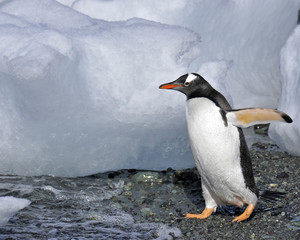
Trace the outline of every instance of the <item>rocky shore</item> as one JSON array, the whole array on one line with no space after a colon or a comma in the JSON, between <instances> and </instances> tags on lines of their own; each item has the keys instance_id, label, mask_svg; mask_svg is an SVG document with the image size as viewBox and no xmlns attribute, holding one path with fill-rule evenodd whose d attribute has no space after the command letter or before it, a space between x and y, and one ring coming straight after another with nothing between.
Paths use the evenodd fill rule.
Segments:
<instances>
[{"instance_id":1,"label":"rocky shore","mask_svg":"<svg viewBox=\"0 0 300 240\"><path fill-rule=\"evenodd\" d=\"M121 209L133 215L136 222L146 222L163 223L181 230L181 234L175 233L170 233L170 238L177 239L300 239L300 209L299 188L300 184L299 175L300 158L291 156L282 152L274 144L258 142L253 145L250 150L252 158L255 178L257 187L262 190L268 190L286 192L285 196L275 202L266 202L260 201L252 217L247 221L240 223L232 223L232 219L243 212L243 210L233 206L218 208L216 213L204 220L192 219L184 219L185 213L201 213L204 207L204 202L201 191L201 183L199 175L196 168L180 170L167 169L166 171L158 172L153 171L125 170L94 175L91 177L101 178L120 179L124 180L123 193L112 198L113 203L112 206L116 208ZM159 236L156 232L151 233L153 240Z\"/></svg>"}]
</instances>

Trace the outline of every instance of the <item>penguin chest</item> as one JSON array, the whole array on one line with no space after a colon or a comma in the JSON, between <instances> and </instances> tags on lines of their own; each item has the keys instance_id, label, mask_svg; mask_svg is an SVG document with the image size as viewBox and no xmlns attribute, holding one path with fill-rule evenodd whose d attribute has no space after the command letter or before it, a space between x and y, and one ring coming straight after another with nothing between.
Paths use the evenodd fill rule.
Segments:
<instances>
[{"instance_id":1,"label":"penguin chest","mask_svg":"<svg viewBox=\"0 0 300 240\"><path fill-rule=\"evenodd\" d=\"M187 107L186 114L189 137L191 147L197 168L200 174L202 179L209 188L218 195L230 194L230 190L234 195L240 189L245 187L240 162L240 142L238 129L234 126L226 123L221 114L220 109L215 103L207 98L192 98L187 101Z\"/></svg>"}]
</instances>

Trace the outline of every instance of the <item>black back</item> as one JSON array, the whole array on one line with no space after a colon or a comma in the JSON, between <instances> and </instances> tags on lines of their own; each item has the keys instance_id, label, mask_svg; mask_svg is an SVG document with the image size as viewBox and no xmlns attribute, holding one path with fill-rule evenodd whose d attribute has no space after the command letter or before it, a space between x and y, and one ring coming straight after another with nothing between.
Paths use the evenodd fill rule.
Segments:
<instances>
[{"instance_id":1,"label":"black back","mask_svg":"<svg viewBox=\"0 0 300 240\"><path fill-rule=\"evenodd\" d=\"M197 79L190 84L194 84L192 87L182 92L187 96L187 99L189 99L201 97L205 97L209 99L214 102L217 106L221 108L220 114L221 114L224 121L225 126L227 125L226 110L232 110L231 106L223 95L212 87L203 77L198 74L192 73L197 76ZM248 147L246 143L244 135L242 129L238 128L239 135L240 141L240 162L246 186L253 192L258 196L258 190L256 189L253 172L251 159ZM183 79L186 79L187 75L182 75Z\"/></svg>"}]
</instances>

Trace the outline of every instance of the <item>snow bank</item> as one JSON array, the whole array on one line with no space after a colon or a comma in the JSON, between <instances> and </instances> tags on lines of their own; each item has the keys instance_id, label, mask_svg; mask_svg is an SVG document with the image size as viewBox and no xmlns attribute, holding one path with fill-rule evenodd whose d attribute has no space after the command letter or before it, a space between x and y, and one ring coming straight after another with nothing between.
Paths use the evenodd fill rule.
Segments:
<instances>
[{"instance_id":1,"label":"snow bank","mask_svg":"<svg viewBox=\"0 0 300 240\"><path fill-rule=\"evenodd\" d=\"M278 107L278 109L288 113L292 118L294 122L288 125L282 124L272 124L270 128L269 133L270 137L283 149L294 155L300 155L300 150L299 146L300 140L300 105L299 107L300 99L300 26L298 26L288 39L281 51L280 58L280 66L282 77L282 91Z\"/></svg>"},{"instance_id":2,"label":"snow bank","mask_svg":"<svg viewBox=\"0 0 300 240\"><path fill-rule=\"evenodd\" d=\"M5 21L0 26L0 46L1 104L0 113L1 117L0 128L1 173L31 175L50 174L66 176L88 175L96 172L127 168L163 169L171 166L177 168L192 166L193 162L188 146L184 118L184 95L162 94L157 87L162 83L176 78L187 70L190 63L200 54L200 38L196 33L181 27L171 26L139 19L131 19L127 21L112 23L93 19L53 1L25 0L27 1L11 1L1 5L0 14Z\"/></svg>"},{"instance_id":3,"label":"snow bank","mask_svg":"<svg viewBox=\"0 0 300 240\"><path fill-rule=\"evenodd\" d=\"M20 210L26 207L31 203L30 201L26 199L22 199L8 196L4 197L0 197L0 227L5 225L9 220L12 216L13 216Z\"/></svg>"},{"instance_id":4,"label":"snow bank","mask_svg":"<svg viewBox=\"0 0 300 240\"><path fill-rule=\"evenodd\" d=\"M170 81L187 72L200 72L238 107L276 107L280 92L280 80L278 55L281 47L296 24L296 16L300 1L266 0L263 4L260 0L200 1L183 0L169 1L131 1L125 5L123 1L53 0L13 0L1 2L0 9L0 152L1 174L80 176L100 172L125 168L157 169L190 167L194 165L188 144L184 115L184 95L161 91L157 87L162 83Z\"/></svg>"},{"instance_id":5,"label":"snow bank","mask_svg":"<svg viewBox=\"0 0 300 240\"><path fill-rule=\"evenodd\" d=\"M300 4L300 0L226 0L152 0L132 0L126 3L121 0L58 0L61 2L80 12L96 18L111 21L123 21L133 17L138 17L154 21L187 27L201 34L201 53L189 68L189 72L196 72L202 64L219 59L233 62L232 66L227 75L226 86L236 108L249 107L269 107L276 108L281 90L280 86L279 53L287 38L296 26L298 11Z\"/></svg>"}]
</instances>

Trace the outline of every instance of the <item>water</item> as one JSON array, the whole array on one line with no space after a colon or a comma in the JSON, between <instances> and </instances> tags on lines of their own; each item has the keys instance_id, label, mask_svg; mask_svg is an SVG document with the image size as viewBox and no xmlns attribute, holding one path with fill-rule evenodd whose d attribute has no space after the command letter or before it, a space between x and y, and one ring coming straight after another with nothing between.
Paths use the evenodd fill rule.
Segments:
<instances>
[{"instance_id":1,"label":"water","mask_svg":"<svg viewBox=\"0 0 300 240\"><path fill-rule=\"evenodd\" d=\"M299 227L299 219L298 215L299 203L297 189L299 182L298 173L299 157L293 157L279 151L271 141L264 136L258 135L260 141L251 148L255 178L258 188L286 192L286 197L273 203L260 201L250 222L236 225L232 225L231 220L236 216L242 213L243 209L232 207L219 208L215 214L207 220L199 222L184 219L185 213L199 213L204 207L204 201L202 197L201 183L196 169L174 170L170 169L158 172L131 170L123 170L83 177L67 178L48 176L41 176L29 177L0 175L0 200L4 196L26 199L32 202L29 206L17 212L6 225L0 227L0 239L175 239L182 239L182 236L198 239L200 235L214 239L221 238L226 231L234 239L241 237L248 240L253 233L259 239L263 239L272 232L280 239L286 235L290 240L293 234ZM2 220L1 209L0 203L0 220ZM256 141L253 137L250 141Z\"/></svg>"},{"instance_id":2,"label":"water","mask_svg":"<svg viewBox=\"0 0 300 240\"><path fill-rule=\"evenodd\" d=\"M153 235L161 239L166 239L170 238L169 232L175 231L163 224L149 223L135 223L132 215L126 213L118 208L118 204L111 200L115 196L120 195L123 191L124 180L118 179L112 179L96 177L88 177L66 178L48 176L32 177L8 176L0 176L0 196L13 196L19 198L25 198L31 201L30 206L24 209L17 214L4 226L0 228L0 239L98 239L153 239Z\"/></svg>"}]
</instances>

